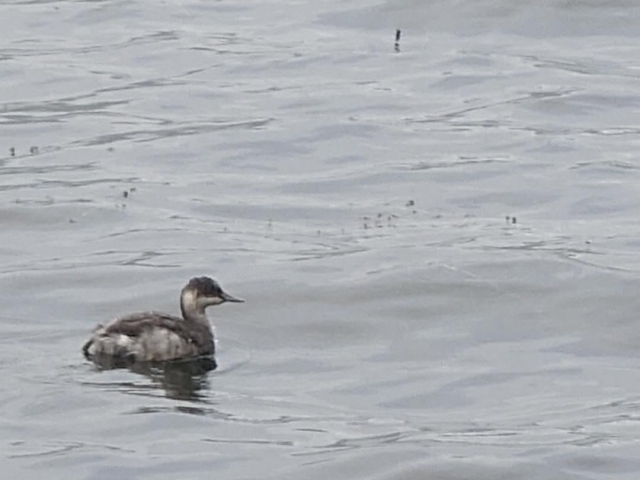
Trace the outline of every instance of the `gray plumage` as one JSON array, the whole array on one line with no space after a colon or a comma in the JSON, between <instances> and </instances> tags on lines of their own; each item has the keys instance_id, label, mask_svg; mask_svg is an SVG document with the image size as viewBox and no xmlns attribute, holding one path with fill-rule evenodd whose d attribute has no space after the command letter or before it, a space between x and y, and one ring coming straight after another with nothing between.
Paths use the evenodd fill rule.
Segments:
<instances>
[{"instance_id":1,"label":"gray plumage","mask_svg":"<svg viewBox=\"0 0 640 480\"><path fill-rule=\"evenodd\" d=\"M98 325L92 336L82 347L83 352L86 357L94 360L98 357L105 357L126 362L157 362L188 359L215 354L215 342L213 330L205 312L206 307L227 302L243 302L223 291L217 282L207 277L195 277L182 290L180 300L182 317L152 311L131 314L116 319L106 326Z\"/></svg>"}]
</instances>

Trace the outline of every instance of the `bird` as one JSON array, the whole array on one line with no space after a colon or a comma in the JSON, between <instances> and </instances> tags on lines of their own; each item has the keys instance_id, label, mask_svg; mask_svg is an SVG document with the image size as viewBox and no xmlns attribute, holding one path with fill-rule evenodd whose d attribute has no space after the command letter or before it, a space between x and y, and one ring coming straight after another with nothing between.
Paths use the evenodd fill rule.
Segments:
<instances>
[{"instance_id":1,"label":"bird","mask_svg":"<svg viewBox=\"0 0 640 480\"><path fill-rule=\"evenodd\" d=\"M213 357L215 353L215 338L213 329L205 311L207 307L221 304L226 302L241 303L245 301L225 292L215 280L206 276L191 278L181 291L180 302L182 317L154 311L135 313L116 318L105 326L99 325L95 328L91 337L82 347L82 352L87 359L95 362L107 360L112 364L128 364L140 362L163 362L194 359L205 356Z\"/></svg>"}]
</instances>

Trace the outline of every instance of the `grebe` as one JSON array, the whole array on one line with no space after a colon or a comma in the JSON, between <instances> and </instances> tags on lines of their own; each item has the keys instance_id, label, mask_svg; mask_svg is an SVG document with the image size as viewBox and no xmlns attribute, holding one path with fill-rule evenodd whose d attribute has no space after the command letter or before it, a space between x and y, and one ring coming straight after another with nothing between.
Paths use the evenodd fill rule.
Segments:
<instances>
[{"instance_id":1,"label":"grebe","mask_svg":"<svg viewBox=\"0 0 640 480\"><path fill-rule=\"evenodd\" d=\"M217 305L227 302L244 302L226 293L215 280L204 276L191 279L181 292L180 302L182 317L152 311L132 314L117 318L106 326L98 325L90 339L83 345L82 350L87 359L108 358L123 362L157 362L189 359L207 355L212 356L215 352L214 333L205 312L208 306Z\"/></svg>"}]
</instances>

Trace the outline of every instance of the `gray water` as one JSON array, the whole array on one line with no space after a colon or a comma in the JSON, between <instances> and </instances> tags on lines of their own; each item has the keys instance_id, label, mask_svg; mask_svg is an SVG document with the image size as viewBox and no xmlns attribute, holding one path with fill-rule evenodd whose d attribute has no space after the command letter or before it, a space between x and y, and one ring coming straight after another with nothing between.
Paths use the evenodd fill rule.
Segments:
<instances>
[{"instance_id":1,"label":"gray water","mask_svg":"<svg viewBox=\"0 0 640 480\"><path fill-rule=\"evenodd\" d=\"M545 2L471 1L227 2L7 1L0 5L0 363L0 466L3 479L115 479L637 479L640 472L640 254L640 8L631 1ZM96 324L135 310L178 311L178 292L190 276L208 274L247 303L210 309L219 337L218 370L201 375L177 369L99 370L81 357L80 347ZM396 27L402 29L399 53L393 47Z\"/></svg>"}]
</instances>

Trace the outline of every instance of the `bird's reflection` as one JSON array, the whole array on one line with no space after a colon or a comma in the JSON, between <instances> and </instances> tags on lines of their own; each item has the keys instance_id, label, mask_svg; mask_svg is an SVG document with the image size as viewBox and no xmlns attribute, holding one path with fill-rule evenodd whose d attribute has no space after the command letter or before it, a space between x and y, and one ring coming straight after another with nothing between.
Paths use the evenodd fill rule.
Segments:
<instances>
[{"instance_id":1,"label":"bird's reflection","mask_svg":"<svg viewBox=\"0 0 640 480\"><path fill-rule=\"evenodd\" d=\"M214 358L210 356L200 357L190 360L167 362L137 362L127 361L109 356L101 356L93 355L91 360L99 370L109 370L125 368L133 372L150 378L154 384L162 386L167 397L182 400L197 400L201 398L200 391L208 388L208 373L216 369L217 364Z\"/></svg>"}]
</instances>

